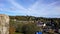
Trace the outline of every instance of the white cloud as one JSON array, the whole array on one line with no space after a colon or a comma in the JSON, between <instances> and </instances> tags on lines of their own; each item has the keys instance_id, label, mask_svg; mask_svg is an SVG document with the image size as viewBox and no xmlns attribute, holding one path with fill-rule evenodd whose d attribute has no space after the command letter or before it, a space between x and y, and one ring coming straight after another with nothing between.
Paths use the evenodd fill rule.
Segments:
<instances>
[{"instance_id":1,"label":"white cloud","mask_svg":"<svg viewBox=\"0 0 60 34\"><path fill-rule=\"evenodd\" d=\"M54 5L60 1L57 1L49 4L45 4L41 2L42 0L41 1L39 0L37 1L27 9L25 8L20 4L19 4L14 0L8 0L8 2L10 2L12 6L11 7L16 9L14 10L7 10L7 11L17 14L21 14L30 15L37 16L41 16L45 17L46 15L48 17L53 16L51 17L55 16L56 17L58 15L60 15L60 6L56 6Z\"/></svg>"},{"instance_id":2,"label":"white cloud","mask_svg":"<svg viewBox=\"0 0 60 34\"><path fill-rule=\"evenodd\" d=\"M32 12L30 13L34 15L35 13L35 16L43 16L47 17L45 16L50 17L51 16L52 17L55 16L54 17L58 16L59 17L58 15L60 15L60 5L59 7L54 5L60 1L57 1L49 4L45 4L47 5L41 3L38 1L29 8L28 9ZM52 16L52 15L53 15L53 16Z\"/></svg>"},{"instance_id":3,"label":"white cloud","mask_svg":"<svg viewBox=\"0 0 60 34\"><path fill-rule=\"evenodd\" d=\"M19 9L24 10L28 10L26 9L22 6L13 0L9 0L11 4L18 8Z\"/></svg>"}]
</instances>

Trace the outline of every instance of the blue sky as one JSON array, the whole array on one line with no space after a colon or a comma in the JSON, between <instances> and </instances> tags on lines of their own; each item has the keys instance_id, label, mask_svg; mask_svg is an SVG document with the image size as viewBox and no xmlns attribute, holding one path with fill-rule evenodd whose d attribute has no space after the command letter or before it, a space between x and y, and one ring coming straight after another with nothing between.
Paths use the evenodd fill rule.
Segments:
<instances>
[{"instance_id":1,"label":"blue sky","mask_svg":"<svg viewBox=\"0 0 60 34\"><path fill-rule=\"evenodd\" d=\"M60 0L0 0L0 14L15 15L27 15L31 16L44 17L53 17L54 18L55 17L60 18Z\"/></svg>"}]
</instances>

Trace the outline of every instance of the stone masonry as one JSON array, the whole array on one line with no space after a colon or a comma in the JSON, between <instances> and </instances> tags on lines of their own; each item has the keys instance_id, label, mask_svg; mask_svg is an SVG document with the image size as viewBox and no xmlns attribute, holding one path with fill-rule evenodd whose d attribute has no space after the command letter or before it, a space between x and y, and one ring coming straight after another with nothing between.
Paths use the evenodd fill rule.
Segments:
<instances>
[{"instance_id":1,"label":"stone masonry","mask_svg":"<svg viewBox=\"0 0 60 34\"><path fill-rule=\"evenodd\" d=\"M0 34L9 34L9 16L2 14L0 14Z\"/></svg>"}]
</instances>

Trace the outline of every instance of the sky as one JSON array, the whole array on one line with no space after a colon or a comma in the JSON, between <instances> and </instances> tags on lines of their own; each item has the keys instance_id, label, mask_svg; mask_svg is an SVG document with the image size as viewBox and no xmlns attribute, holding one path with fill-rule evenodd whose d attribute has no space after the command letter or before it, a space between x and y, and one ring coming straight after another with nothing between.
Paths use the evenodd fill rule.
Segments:
<instances>
[{"instance_id":1,"label":"sky","mask_svg":"<svg viewBox=\"0 0 60 34\"><path fill-rule=\"evenodd\" d=\"M54 17L59 18L60 18L60 0L0 0L0 14L5 14L14 16L17 15L21 15L19 16L24 15L25 16L26 15L39 17L47 17L56 18Z\"/></svg>"}]
</instances>

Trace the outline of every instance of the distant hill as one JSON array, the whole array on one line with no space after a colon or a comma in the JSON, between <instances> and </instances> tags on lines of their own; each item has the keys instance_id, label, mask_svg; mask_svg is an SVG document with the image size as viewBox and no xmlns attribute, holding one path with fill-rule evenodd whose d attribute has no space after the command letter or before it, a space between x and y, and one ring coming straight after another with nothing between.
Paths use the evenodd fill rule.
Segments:
<instances>
[{"instance_id":1,"label":"distant hill","mask_svg":"<svg viewBox=\"0 0 60 34\"><path fill-rule=\"evenodd\" d=\"M27 20L42 20L40 19L47 20L52 20L50 19L55 20L60 20L60 18L50 18L40 17L28 16L9 16L11 20L12 19L22 20L26 21L25 20L29 21Z\"/></svg>"}]
</instances>

